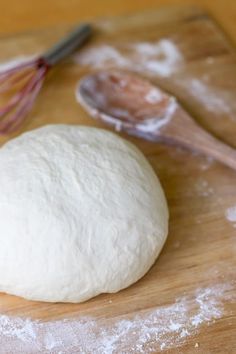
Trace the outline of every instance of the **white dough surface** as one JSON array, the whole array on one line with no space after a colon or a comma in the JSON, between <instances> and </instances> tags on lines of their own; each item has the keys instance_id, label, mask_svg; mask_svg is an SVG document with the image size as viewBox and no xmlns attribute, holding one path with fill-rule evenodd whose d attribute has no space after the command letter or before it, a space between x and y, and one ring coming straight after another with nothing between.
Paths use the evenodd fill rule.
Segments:
<instances>
[{"instance_id":1,"label":"white dough surface","mask_svg":"<svg viewBox=\"0 0 236 354\"><path fill-rule=\"evenodd\" d=\"M55 302L82 302L101 293L112 293L127 287L142 277L154 263L162 248L168 232L168 210L165 197L157 177L146 158L134 145L112 133L101 129L80 126L60 125L49 125L24 134L6 143L0 150L0 291L24 297L28 299Z\"/></svg>"}]
</instances>

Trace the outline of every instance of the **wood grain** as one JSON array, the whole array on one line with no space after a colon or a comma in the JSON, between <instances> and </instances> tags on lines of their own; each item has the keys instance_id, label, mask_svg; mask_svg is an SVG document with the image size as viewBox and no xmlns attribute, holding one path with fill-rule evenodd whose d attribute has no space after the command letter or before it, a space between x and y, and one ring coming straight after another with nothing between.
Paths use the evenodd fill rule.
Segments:
<instances>
[{"instance_id":1,"label":"wood grain","mask_svg":"<svg viewBox=\"0 0 236 354\"><path fill-rule=\"evenodd\" d=\"M67 0L52 0L48 1L44 0L35 2L32 7L32 0L9 0L1 3L1 33L14 33L20 31L24 31L41 28L48 26L56 25L59 23L68 23L75 22L90 18L101 16L108 16L143 11L150 8L155 9L170 5L196 4L210 11L231 36L236 41L236 5L235 0L216 0L212 1L206 0L141 0L121 0L117 1L103 0L91 0L88 6L87 0L70 0L69 5Z\"/></svg>"},{"instance_id":2,"label":"wood grain","mask_svg":"<svg viewBox=\"0 0 236 354\"><path fill-rule=\"evenodd\" d=\"M105 294L82 304L55 304L26 301L20 298L4 294L0 294L0 313L17 316L27 316L43 320L89 315L101 318L114 318L174 303L178 297L187 296L193 299L194 292L199 288L210 287L216 284L229 284L231 288L226 295L234 298L236 288L235 279L236 229L225 217L226 209L236 204L236 175L234 171L215 162L209 162L205 158L188 152L135 139L125 136L134 142L146 155L160 178L166 193L170 210L170 233L166 244L158 260L145 277L131 287L116 294ZM225 36L211 19L200 11L190 8L183 8L126 18L96 22L99 33L88 46L96 46L106 42L118 49L122 43L142 40L157 41L164 37L173 40L180 50L184 58L184 64L169 77L151 76L152 81L177 96L200 124L235 148L236 118L235 98L236 88L236 66L234 50ZM105 127L90 118L75 101L73 93L77 80L92 69L79 67L69 61L56 69L48 79L27 122L21 131L29 130L50 123L65 123L82 124ZM235 333L236 329L236 302L224 300L221 305L224 309L224 316L209 325L203 325L195 335L189 337L179 348L174 347L165 352L172 353L236 353ZM68 30L68 26L61 26L54 30L45 30L14 37L2 38L0 45L0 59L4 60L24 53L29 55L43 50ZM189 90L188 84L192 78L203 78L206 74L208 78L208 84L213 94L217 91L227 93L227 103L230 108L230 113L218 111L209 107ZM12 137L0 138L3 143ZM196 341L201 345L198 349L194 347ZM150 79L150 75L142 74Z\"/></svg>"}]
</instances>

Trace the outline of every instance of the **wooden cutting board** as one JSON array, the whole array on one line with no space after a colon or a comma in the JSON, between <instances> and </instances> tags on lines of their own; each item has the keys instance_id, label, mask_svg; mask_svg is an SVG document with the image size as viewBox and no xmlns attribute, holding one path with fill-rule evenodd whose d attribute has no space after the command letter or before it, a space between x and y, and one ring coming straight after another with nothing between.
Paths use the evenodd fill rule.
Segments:
<instances>
[{"instance_id":1,"label":"wooden cutting board","mask_svg":"<svg viewBox=\"0 0 236 354\"><path fill-rule=\"evenodd\" d=\"M0 353L156 353L160 352L175 353L236 353L236 210L236 172L197 154L124 136L144 152L160 178L166 194L170 210L170 230L168 239L158 260L146 276L131 287L116 294L104 294L82 304L55 304L27 301L18 297L0 294ZM74 91L76 83L83 74L105 67L119 67L137 72L176 96L202 126L236 148L236 67L235 50L218 25L204 11L191 7L178 7L144 13L120 18L95 21L96 34L81 52L56 69L47 80L31 114L19 133L47 124L60 123L91 125L105 128L102 124L91 119L75 101ZM0 60L4 61L10 58L42 52L69 29L64 26L38 32L22 34L0 39ZM30 324L33 333L27 332L26 323ZM1 144L6 141L12 137L1 138ZM48 335L52 339L48 345Z\"/></svg>"}]
</instances>

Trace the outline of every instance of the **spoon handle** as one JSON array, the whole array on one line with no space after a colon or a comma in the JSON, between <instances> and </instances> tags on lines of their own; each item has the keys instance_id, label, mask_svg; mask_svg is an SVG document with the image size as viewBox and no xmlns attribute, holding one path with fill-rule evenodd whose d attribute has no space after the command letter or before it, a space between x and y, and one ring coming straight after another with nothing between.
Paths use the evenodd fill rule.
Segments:
<instances>
[{"instance_id":1,"label":"spoon handle","mask_svg":"<svg viewBox=\"0 0 236 354\"><path fill-rule=\"evenodd\" d=\"M183 109L179 107L171 121L165 126L161 130L159 137L160 137L167 142L182 146L187 148L191 150L194 150L202 154L213 158L227 166L235 170L236 170L236 149L233 148L219 140L206 131L197 124ZM156 137L158 141L158 131Z\"/></svg>"}]
</instances>

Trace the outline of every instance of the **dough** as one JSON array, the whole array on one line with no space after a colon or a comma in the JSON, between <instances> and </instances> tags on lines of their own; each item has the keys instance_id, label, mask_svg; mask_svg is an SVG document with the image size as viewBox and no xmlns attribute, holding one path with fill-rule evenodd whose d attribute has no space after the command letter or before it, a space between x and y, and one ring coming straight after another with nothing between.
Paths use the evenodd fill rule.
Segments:
<instances>
[{"instance_id":1,"label":"dough","mask_svg":"<svg viewBox=\"0 0 236 354\"><path fill-rule=\"evenodd\" d=\"M163 191L155 174L146 159L135 146L114 134L100 129L79 126L51 125L26 133L4 145L0 151L0 291L21 296L28 299L55 302L81 302L102 293L116 292L135 282L145 274L155 261L166 239L168 226L168 211Z\"/></svg>"}]
</instances>

